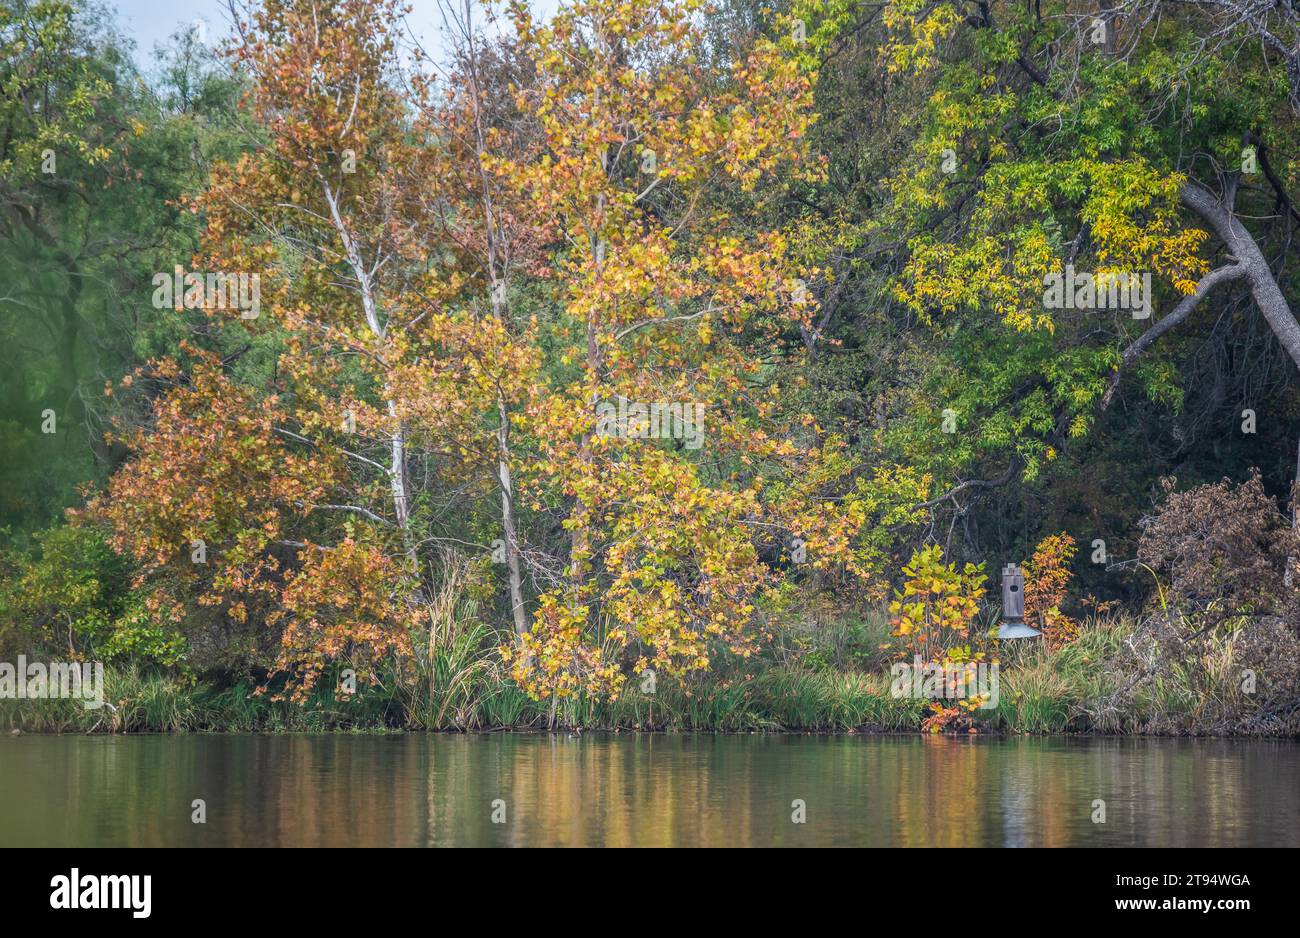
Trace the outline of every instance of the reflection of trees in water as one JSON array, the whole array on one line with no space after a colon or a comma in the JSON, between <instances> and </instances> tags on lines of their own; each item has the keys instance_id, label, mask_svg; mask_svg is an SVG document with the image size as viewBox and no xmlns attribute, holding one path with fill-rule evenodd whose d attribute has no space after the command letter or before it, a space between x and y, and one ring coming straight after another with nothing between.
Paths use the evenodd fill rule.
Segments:
<instances>
[{"instance_id":1,"label":"reflection of trees in water","mask_svg":"<svg viewBox=\"0 0 1300 938\"><path fill-rule=\"evenodd\" d=\"M579 845L1168 846L1300 845L1300 745L1279 741L1071 740L896 737L557 736L504 734L496 736L39 737L0 741L0 842L13 845L227 845L342 846ZM194 798L206 800L208 824L193 825L190 818ZM807 802L807 824L791 823L792 800ZM492 824L492 801L506 801L507 824ZM1107 823L1091 823L1092 802L1106 800Z\"/></svg>"}]
</instances>

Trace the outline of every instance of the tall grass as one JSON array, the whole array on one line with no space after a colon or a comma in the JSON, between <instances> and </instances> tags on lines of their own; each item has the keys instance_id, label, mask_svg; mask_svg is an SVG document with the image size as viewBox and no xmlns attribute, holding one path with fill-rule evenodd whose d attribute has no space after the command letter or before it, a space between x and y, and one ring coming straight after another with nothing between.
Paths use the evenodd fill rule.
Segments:
<instances>
[{"instance_id":1,"label":"tall grass","mask_svg":"<svg viewBox=\"0 0 1300 938\"><path fill-rule=\"evenodd\" d=\"M547 725L547 705L530 699L491 663L482 646L472 655L449 649L446 656L435 655L406 686L367 688L342 702L319 690L301 705L256 694L253 684L242 683L221 689L131 668L106 668L105 680L110 707L91 711L75 700L0 701L0 728L46 733L235 732L292 732L361 729L481 730L495 728L539 728ZM634 685L617 701L596 701L581 695L561 702L557 710L560 725L590 729L744 732L753 731L910 731L920 724L919 702L889 698L887 675L822 674L771 668L753 678L699 683L688 689L662 681L656 694L644 694Z\"/></svg>"},{"instance_id":2,"label":"tall grass","mask_svg":"<svg viewBox=\"0 0 1300 938\"><path fill-rule=\"evenodd\" d=\"M105 697L113 706L91 711L75 700L0 700L0 729L56 733L117 732L255 732L531 729L548 726L549 705L529 698L510 679L495 650L504 637L479 620L473 603L454 590L433 603L427 632L418 640L416 661L350 697L336 697L325 680L302 705L275 698L248 681L220 687L129 666L105 668ZM1154 670L1147 668L1157 656L1133 618L1119 617L1087 621L1075 642L1054 651L1037 644L1021 645L1002 657L998 707L974 714L981 733L1210 733L1225 708L1250 705L1238 686L1241 664L1231 634L1199 646L1197 652ZM595 701L582 695L561 701L555 712L560 726L610 730L753 732L918 732L927 712L925 701L893 698L887 664L869 670L808 667L796 654L758 663L752 673L730 671L699 676L684 686L661 677L655 694L646 694L631 680L617 701Z\"/></svg>"}]
</instances>

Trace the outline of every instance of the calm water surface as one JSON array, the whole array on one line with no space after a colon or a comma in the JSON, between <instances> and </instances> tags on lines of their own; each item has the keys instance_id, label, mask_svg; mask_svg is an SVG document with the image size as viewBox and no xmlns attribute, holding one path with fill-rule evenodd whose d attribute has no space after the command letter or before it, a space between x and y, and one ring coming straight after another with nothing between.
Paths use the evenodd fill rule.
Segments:
<instances>
[{"instance_id":1,"label":"calm water surface","mask_svg":"<svg viewBox=\"0 0 1300 938\"><path fill-rule=\"evenodd\" d=\"M615 846L1300 846L1300 743L1251 741L992 739L901 737L499 735L22 737L0 739L0 846L505 846L606 845ZM207 824L191 823L192 801L206 800ZM791 823L793 800L806 803L806 824ZM1094 799L1106 801L1106 823L1092 823ZM506 824L492 823L495 799L505 801Z\"/></svg>"}]
</instances>

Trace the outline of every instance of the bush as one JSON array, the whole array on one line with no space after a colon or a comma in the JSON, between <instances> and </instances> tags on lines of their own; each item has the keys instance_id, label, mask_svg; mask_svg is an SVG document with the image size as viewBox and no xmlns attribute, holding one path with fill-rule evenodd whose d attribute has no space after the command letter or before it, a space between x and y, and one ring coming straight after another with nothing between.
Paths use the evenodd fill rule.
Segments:
<instances>
[{"instance_id":1,"label":"bush","mask_svg":"<svg viewBox=\"0 0 1300 938\"><path fill-rule=\"evenodd\" d=\"M1211 630L1193 628L1180 613L1170 609L1136 622L1122 618L1083 629L1078 643L1061 650L1051 661L1053 669L1068 678L1069 694L1075 699L1069 728L1087 731L1169 735L1234 735L1293 736L1300 732L1300 640L1276 617L1237 621L1235 627Z\"/></svg>"},{"instance_id":2,"label":"bush","mask_svg":"<svg viewBox=\"0 0 1300 938\"><path fill-rule=\"evenodd\" d=\"M1025 583L1024 600L1025 621L1042 632L1049 647L1056 648L1074 641L1078 634L1079 626L1077 622L1063 613L1060 608L1067 596L1067 588L1072 575L1069 565L1078 550L1074 538L1064 532L1044 538L1036 547L1032 558L1024 564Z\"/></svg>"},{"instance_id":3,"label":"bush","mask_svg":"<svg viewBox=\"0 0 1300 938\"><path fill-rule=\"evenodd\" d=\"M122 613L130 574L96 530L74 526L57 526L35 535L31 549L6 551L0 583L0 648L27 653L41 648L78 652L87 651L110 635L112 622Z\"/></svg>"},{"instance_id":4,"label":"bush","mask_svg":"<svg viewBox=\"0 0 1300 938\"><path fill-rule=\"evenodd\" d=\"M128 562L114 552L99 529L89 525L60 525L35 534L30 550L12 549L0 555L0 653L7 655L45 653L55 656L109 660L118 657L169 665L178 662L184 653L183 639L151 625L131 587L132 570Z\"/></svg>"},{"instance_id":5,"label":"bush","mask_svg":"<svg viewBox=\"0 0 1300 938\"><path fill-rule=\"evenodd\" d=\"M1275 499L1265 493L1257 470L1244 482L1235 486L1227 479L1179 493L1173 491L1174 479L1161 480L1168 499L1155 518L1144 519L1138 554L1139 559L1170 580L1170 598L1180 609L1208 613L1210 627L1238 615L1279 615L1294 623L1300 610L1300 594L1293 584L1296 559L1300 554L1300 539L1278 507Z\"/></svg>"}]
</instances>

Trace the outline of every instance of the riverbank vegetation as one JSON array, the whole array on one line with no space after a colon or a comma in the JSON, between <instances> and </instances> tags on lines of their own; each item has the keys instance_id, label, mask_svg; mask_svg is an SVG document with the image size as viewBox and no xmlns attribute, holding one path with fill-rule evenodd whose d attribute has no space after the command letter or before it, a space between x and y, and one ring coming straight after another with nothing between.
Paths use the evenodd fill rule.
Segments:
<instances>
[{"instance_id":1,"label":"riverbank vegetation","mask_svg":"<svg viewBox=\"0 0 1300 938\"><path fill-rule=\"evenodd\" d=\"M1024 651L1003 671L997 707L973 711L966 729L981 733L1295 736L1300 729L1295 718L1294 687L1300 675L1293 643L1281 625L1229 634L1148 674L1149 660L1177 638L1166 624L1118 618L1084 622L1077 641L1054 651L1041 644ZM273 701L249 681L225 686L131 666L111 665L105 674L105 698L113 708L86 709L81 700L0 701L0 730L46 733L421 731L543 731L553 724L549 707L530 698L498 667L493 649L484 646L459 664L439 654L432 666L418 665L409 684L384 684L351 696L317 691L304 702ZM689 688L674 683L648 694L635 684L616 701L567 697L555 717L560 726L585 730L640 731L917 733L931 715L929 702L892 695L890 672L833 666L809 649L787 663L765 662L743 673L713 675ZM834 640L852 653L871 626L864 623L819 625L819 641ZM1252 694L1242 689L1241 671L1262 665L1261 671L1286 681ZM1291 654L1283 672L1275 663Z\"/></svg>"},{"instance_id":2,"label":"riverbank vegetation","mask_svg":"<svg viewBox=\"0 0 1300 938\"><path fill-rule=\"evenodd\" d=\"M107 707L89 711L80 700L0 700L0 726L34 732L609 729L1300 735L1300 536L1295 519L1300 327L1295 317L1300 54L1277 37L1296 25L1294 10L1136 0L1128 5L816 0L576 0L543 19L522 2L477 10L448 2L443 49L421 48L394 0L267 0L233 8L233 32L213 50L205 30L184 30L139 67L103 10L80 2L0 0L0 332L14 360L0 377L0 659L105 661ZM1004 565L1023 569L1025 618L1040 638L999 641ZM927 665L945 676L924 693L899 677Z\"/></svg>"}]
</instances>

